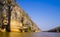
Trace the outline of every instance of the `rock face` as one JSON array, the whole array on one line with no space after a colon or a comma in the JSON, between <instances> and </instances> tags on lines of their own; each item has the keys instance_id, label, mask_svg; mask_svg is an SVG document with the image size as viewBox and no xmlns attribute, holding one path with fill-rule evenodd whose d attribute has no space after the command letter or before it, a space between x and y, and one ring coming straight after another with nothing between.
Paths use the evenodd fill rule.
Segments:
<instances>
[{"instance_id":1,"label":"rock face","mask_svg":"<svg viewBox=\"0 0 60 37\"><path fill-rule=\"evenodd\" d=\"M17 5L16 0L0 0L0 31L6 31L19 32L40 32L41 31L36 25L30 18L27 13L23 12L25 11L23 10Z\"/></svg>"}]
</instances>

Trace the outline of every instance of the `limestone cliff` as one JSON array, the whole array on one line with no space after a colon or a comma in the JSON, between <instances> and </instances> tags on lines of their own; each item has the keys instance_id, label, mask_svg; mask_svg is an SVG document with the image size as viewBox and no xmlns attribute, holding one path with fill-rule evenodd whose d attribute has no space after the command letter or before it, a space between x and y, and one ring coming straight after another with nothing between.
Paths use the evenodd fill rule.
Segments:
<instances>
[{"instance_id":1,"label":"limestone cliff","mask_svg":"<svg viewBox=\"0 0 60 37\"><path fill-rule=\"evenodd\" d=\"M16 0L0 0L0 31L4 30L7 31L22 32L40 32L41 31L36 25L30 18L27 13L23 12L25 11L23 10L17 5Z\"/></svg>"}]
</instances>

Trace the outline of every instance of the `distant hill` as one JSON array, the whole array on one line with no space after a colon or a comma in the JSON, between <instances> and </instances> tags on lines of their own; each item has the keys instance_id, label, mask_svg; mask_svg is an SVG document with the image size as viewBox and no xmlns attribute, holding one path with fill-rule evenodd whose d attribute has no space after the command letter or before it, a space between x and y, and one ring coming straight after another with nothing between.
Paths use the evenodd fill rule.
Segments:
<instances>
[{"instance_id":1,"label":"distant hill","mask_svg":"<svg viewBox=\"0 0 60 37\"><path fill-rule=\"evenodd\" d=\"M47 31L48 32L60 32L60 26L55 28L54 28Z\"/></svg>"}]
</instances>

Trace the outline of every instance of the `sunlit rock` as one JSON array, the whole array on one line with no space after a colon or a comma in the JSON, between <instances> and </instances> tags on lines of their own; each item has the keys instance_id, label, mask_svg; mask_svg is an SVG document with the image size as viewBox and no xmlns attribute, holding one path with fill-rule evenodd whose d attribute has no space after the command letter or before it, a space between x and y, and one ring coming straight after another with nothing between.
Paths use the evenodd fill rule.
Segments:
<instances>
[{"instance_id":1,"label":"sunlit rock","mask_svg":"<svg viewBox=\"0 0 60 37\"><path fill-rule=\"evenodd\" d=\"M18 6L16 2L16 0L0 0L0 31L4 30L5 31L18 32L40 32L41 31L37 26L30 18L26 12L25 14L25 11L21 9L22 8Z\"/></svg>"}]
</instances>

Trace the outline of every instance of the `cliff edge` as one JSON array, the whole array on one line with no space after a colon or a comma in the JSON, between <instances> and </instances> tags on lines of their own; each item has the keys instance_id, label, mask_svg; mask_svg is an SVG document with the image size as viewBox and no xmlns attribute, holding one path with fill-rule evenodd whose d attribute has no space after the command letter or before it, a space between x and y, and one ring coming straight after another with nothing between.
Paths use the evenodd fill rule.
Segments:
<instances>
[{"instance_id":1,"label":"cliff edge","mask_svg":"<svg viewBox=\"0 0 60 37\"><path fill-rule=\"evenodd\" d=\"M21 6L20 8L16 2L16 0L0 0L0 31L7 31L11 32L9 31L14 32L40 32L41 31L37 26L30 18L26 12L25 14L25 11L21 9Z\"/></svg>"}]
</instances>

